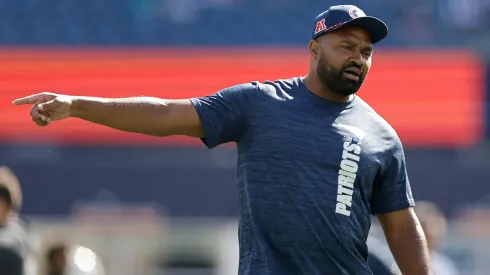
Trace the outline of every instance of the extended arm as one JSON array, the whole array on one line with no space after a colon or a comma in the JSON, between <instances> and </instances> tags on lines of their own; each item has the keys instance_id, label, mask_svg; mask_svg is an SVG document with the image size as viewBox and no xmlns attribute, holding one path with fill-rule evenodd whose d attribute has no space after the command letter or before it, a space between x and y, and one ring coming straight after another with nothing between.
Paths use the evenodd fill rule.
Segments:
<instances>
[{"instance_id":1,"label":"extended arm","mask_svg":"<svg viewBox=\"0 0 490 275\"><path fill-rule=\"evenodd\" d=\"M42 93L15 100L13 104L18 105L33 104L30 114L33 120L40 126L46 126L51 121L74 117L123 131L139 133L156 136L182 135L203 138L204 134L201 123L194 105L188 99L174 100L168 100L150 97L116 98L107 98L61 95L50 93Z\"/></svg>"},{"instance_id":2,"label":"extended arm","mask_svg":"<svg viewBox=\"0 0 490 275\"><path fill-rule=\"evenodd\" d=\"M255 98L258 88L257 83L246 83L226 88L211 95L196 98L172 100L150 97L112 98L61 95L52 93L44 93L32 95L15 100L13 105L32 105L30 114L34 122L40 126L46 126L52 121L61 120L70 117L74 117L123 131L158 136L184 135L203 139L204 143L211 148L223 143L238 141L245 130L247 125L247 115L250 110L251 99Z\"/></svg>"},{"instance_id":3,"label":"extended arm","mask_svg":"<svg viewBox=\"0 0 490 275\"><path fill-rule=\"evenodd\" d=\"M170 100L148 97L141 97L114 99L87 97L75 97L71 105L70 116L78 118L124 131L139 133L156 136L183 135L200 138L204 137L202 126L196 111L190 100Z\"/></svg>"}]
</instances>

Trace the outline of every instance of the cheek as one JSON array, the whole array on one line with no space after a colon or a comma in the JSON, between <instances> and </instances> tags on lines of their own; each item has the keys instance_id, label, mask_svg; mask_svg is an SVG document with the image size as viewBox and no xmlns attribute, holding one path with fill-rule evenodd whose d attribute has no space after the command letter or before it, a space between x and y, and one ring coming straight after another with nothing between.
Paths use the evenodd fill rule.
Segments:
<instances>
[{"instance_id":1,"label":"cheek","mask_svg":"<svg viewBox=\"0 0 490 275\"><path fill-rule=\"evenodd\" d=\"M323 62L335 68L339 68L348 61L348 58L343 57L342 54L332 50L329 51L324 49L321 59L326 62Z\"/></svg>"},{"instance_id":2,"label":"cheek","mask_svg":"<svg viewBox=\"0 0 490 275\"><path fill-rule=\"evenodd\" d=\"M364 72L364 76L366 76L368 73L371 67L371 64L369 60L369 63L367 63L363 66L362 71Z\"/></svg>"},{"instance_id":3,"label":"cheek","mask_svg":"<svg viewBox=\"0 0 490 275\"><path fill-rule=\"evenodd\" d=\"M372 64L372 59L370 58L367 60L366 61L364 66L368 68L366 69L369 70L371 68Z\"/></svg>"}]
</instances>

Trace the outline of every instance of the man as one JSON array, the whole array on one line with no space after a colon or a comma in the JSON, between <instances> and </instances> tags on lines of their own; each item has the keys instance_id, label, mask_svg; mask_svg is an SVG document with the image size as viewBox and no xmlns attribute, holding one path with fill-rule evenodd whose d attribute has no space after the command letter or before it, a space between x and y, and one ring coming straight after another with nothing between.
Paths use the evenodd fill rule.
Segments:
<instances>
[{"instance_id":1,"label":"man","mask_svg":"<svg viewBox=\"0 0 490 275\"><path fill-rule=\"evenodd\" d=\"M31 249L28 236L21 221L17 216L22 204L22 194L19 182L14 173L5 165L0 168L0 273L12 275L20 274L33 274L35 266L31 257Z\"/></svg>"},{"instance_id":2,"label":"man","mask_svg":"<svg viewBox=\"0 0 490 275\"><path fill-rule=\"evenodd\" d=\"M236 142L238 146L238 178L240 227L239 232L240 252L239 275L336 274L372 274L368 266L366 241L370 226L370 213L377 214L398 263L405 275L429 275L428 252L422 230L412 208L414 204L406 171L403 149L395 131L356 94L371 67L372 45L387 36L387 27L380 19L365 16L364 12L355 6L334 6L316 17L309 47L311 56L308 76L262 83L252 82L227 88L215 94L199 98L172 100L144 97L117 99L72 96L47 93L33 95L13 101L14 105L33 104L30 115L39 126L48 125L51 121L74 117L125 131L157 136L184 135L199 138L210 148L229 142Z\"/></svg>"}]
</instances>

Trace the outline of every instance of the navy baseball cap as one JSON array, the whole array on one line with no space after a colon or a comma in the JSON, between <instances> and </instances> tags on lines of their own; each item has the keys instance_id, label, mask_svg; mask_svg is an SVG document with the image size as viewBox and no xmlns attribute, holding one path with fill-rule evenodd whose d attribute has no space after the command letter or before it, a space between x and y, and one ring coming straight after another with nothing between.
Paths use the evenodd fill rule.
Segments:
<instances>
[{"instance_id":1,"label":"navy baseball cap","mask_svg":"<svg viewBox=\"0 0 490 275\"><path fill-rule=\"evenodd\" d=\"M351 25L358 26L366 30L370 35L371 40L373 44L377 43L386 37L388 32L388 27L383 21L375 17L367 16L359 7L352 5L339 5L337 6L333 6L328 9L317 16L314 21L315 23L311 39L315 39L320 36L326 33L331 32L345 26Z\"/></svg>"}]
</instances>

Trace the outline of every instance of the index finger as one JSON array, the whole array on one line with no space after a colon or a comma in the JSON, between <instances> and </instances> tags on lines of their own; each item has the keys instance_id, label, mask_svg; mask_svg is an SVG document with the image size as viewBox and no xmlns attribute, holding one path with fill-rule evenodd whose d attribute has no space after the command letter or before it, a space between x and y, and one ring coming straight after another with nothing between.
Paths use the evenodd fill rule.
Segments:
<instances>
[{"instance_id":1,"label":"index finger","mask_svg":"<svg viewBox=\"0 0 490 275\"><path fill-rule=\"evenodd\" d=\"M34 94L36 95L32 95L14 100L12 103L13 105L17 106L29 104L35 104L42 103L45 97L44 95L40 94Z\"/></svg>"}]
</instances>

